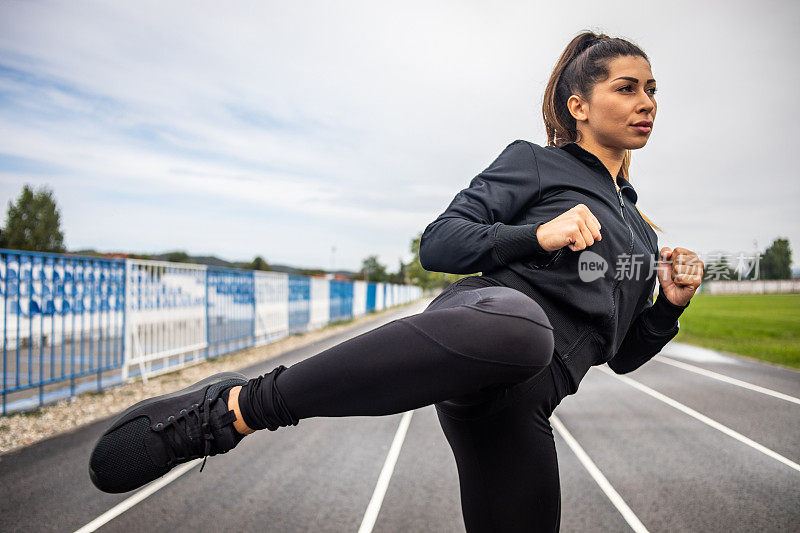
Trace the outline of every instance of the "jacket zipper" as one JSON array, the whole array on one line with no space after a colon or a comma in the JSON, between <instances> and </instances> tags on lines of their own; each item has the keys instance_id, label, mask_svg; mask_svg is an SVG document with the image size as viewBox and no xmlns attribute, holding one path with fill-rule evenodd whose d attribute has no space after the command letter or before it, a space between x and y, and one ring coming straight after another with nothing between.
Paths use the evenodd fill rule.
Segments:
<instances>
[{"instance_id":1,"label":"jacket zipper","mask_svg":"<svg viewBox=\"0 0 800 533\"><path fill-rule=\"evenodd\" d=\"M597 337L593 335L592 330L594 328L589 327L584 333L575 343L575 344L568 349L566 354L562 357L565 362L578 350L585 344L586 339L591 335L596 339ZM618 199L622 218L629 230L630 235L629 254L630 256L633 252L634 238L633 231L630 225L624 215L624 202L620 190L616 189L616 186L614 185ZM621 281L621 277L612 287L612 302L614 306L612 317L616 315L617 306L616 299L616 290Z\"/></svg>"},{"instance_id":2,"label":"jacket zipper","mask_svg":"<svg viewBox=\"0 0 800 533\"><path fill-rule=\"evenodd\" d=\"M624 202L620 190L614 185L618 199L622 218L628 228L630 233L629 256L632 256L634 241L633 231L630 225L624 215ZM620 277L612 289L612 302L614 306L612 317L616 315L617 310L616 291L623 278Z\"/></svg>"},{"instance_id":3,"label":"jacket zipper","mask_svg":"<svg viewBox=\"0 0 800 533\"><path fill-rule=\"evenodd\" d=\"M619 200L622 217L626 224L629 229L630 235L630 248L629 255L631 255L633 251L634 245L634 234L632 228L628 222L624 215L624 202L619 188L616 192Z\"/></svg>"}]
</instances>

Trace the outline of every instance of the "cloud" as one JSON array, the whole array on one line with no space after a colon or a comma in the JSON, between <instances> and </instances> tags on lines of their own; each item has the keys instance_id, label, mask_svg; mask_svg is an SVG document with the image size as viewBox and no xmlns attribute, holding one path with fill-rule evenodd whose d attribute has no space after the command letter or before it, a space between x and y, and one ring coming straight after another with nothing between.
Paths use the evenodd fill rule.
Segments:
<instances>
[{"instance_id":1,"label":"cloud","mask_svg":"<svg viewBox=\"0 0 800 533\"><path fill-rule=\"evenodd\" d=\"M582 18L563 20L563 7L523 2L410 4L387 6L366 2L304 4L181 2L102 3L4 2L0 8L0 202L16 196L23 182L50 183L61 206L68 246L148 250L179 248L246 259L256 255L306 266L330 267L331 246L337 246L336 266L356 269L365 256L375 254L395 269L397 256L409 257L409 243L512 139L525 138L544 145L540 98L555 59L572 36L585 27L634 39L649 52L659 84L659 117L649 146L633 157L634 180L642 209L670 231L661 244L709 249L743 247L778 234L800 237L792 206L799 198L792 160L798 105L791 99L781 102L778 116L763 109L776 92L797 82L796 62L784 57L798 48L787 14L742 4L695 7L692 21L683 20L679 6L656 8L647 26L628 4L579 5ZM774 205L755 221L741 214L755 203Z\"/></svg>"}]
</instances>

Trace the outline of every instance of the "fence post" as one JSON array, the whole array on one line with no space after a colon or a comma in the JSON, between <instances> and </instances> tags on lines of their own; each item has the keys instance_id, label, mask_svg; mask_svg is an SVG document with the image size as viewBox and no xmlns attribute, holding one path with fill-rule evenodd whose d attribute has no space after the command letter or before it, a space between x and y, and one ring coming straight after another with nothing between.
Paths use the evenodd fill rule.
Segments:
<instances>
[{"instance_id":1,"label":"fence post","mask_svg":"<svg viewBox=\"0 0 800 533\"><path fill-rule=\"evenodd\" d=\"M256 342L256 314L257 310L256 301L256 271L253 271L251 278L251 288L250 286L252 297L252 309L251 332L251 339L250 346L254 346Z\"/></svg>"},{"instance_id":2,"label":"fence post","mask_svg":"<svg viewBox=\"0 0 800 533\"><path fill-rule=\"evenodd\" d=\"M123 354L122 377L122 382L127 382L129 375L129 365L131 358L131 347L132 343L129 341L130 331L130 320L128 319L130 299L128 296L128 291L131 286L130 279L132 268L131 261L125 258L124 263L123 294L123 335L122 344Z\"/></svg>"},{"instance_id":3,"label":"fence post","mask_svg":"<svg viewBox=\"0 0 800 533\"><path fill-rule=\"evenodd\" d=\"M8 254L3 254L4 269L3 270L4 284L3 297L4 301L3 310L3 399L2 414L7 415L7 336L8 338L7 329L8 299L8 279L9 275L8 266Z\"/></svg>"},{"instance_id":4,"label":"fence post","mask_svg":"<svg viewBox=\"0 0 800 533\"><path fill-rule=\"evenodd\" d=\"M205 272L205 312L206 334L206 352L205 356L206 360L209 356L210 346L210 331L209 308L210 304L209 299L209 272L210 268L206 267Z\"/></svg>"}]
</instances>

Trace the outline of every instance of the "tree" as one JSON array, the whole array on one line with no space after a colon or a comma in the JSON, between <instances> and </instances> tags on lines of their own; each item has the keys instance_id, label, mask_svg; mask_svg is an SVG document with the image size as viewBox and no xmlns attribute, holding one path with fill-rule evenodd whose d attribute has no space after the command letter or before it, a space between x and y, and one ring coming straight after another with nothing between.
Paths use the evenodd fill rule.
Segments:
<instances>
[{"instance_id":1,"label":"tree","mask_svg":"<svg viewBox=\"0 0 800 533\"><path fill-rule=\"evenodd\" d=\"M194 263L190 257L187 252L181 251L174 251L166 254L165 258L164 260L169 262L188 263Z\"/></svg>"},{"instance_id":2,"label":"tree","mask_svg":"<svg viewBox=\"0 0 800 533\"><path fill-rule=\"evenodd\" d=\"M304 268L298 268L297 271L297 275L301 276L314 277L321 277L326 275L326 271L322 269Z\"/></svg>"},{"instance_id":3,"label":"tree","mask_svg":"<svg viewBox=\"0 0 800 533\"><path fill-rule=\"evenodd\" d=\"M253 270L266 271L272 270L269 265L261 256L256 256L253 261L245 266L245 268Z\"/></svg>"},{"instance_id":4,"label":"tree","mask_svg":"<svg viewBox=\"0 0 800 533\"><path fill-rule=\"evenodd\" d=\"M9 201L5 227L0 235L0 247L11 249L46 252L66 252L63 242L64 236L60 228L60 213L56 205L53 193L50 189L44 186L35 191L26 183L15 204Z\"/></svg>"},{"instance_id":5,"label":"tree","mask_svg":"<svg viewBox=\"0 0 800 533\"><path fill-rule=\"evenodd\" d=\"M704 269L703 281L710 280L721 281L732 280L736 280L736 273L729 263L727 256L721 253L717 256L719 260L710 259L704 262Z\"/></svg>"},{"instance_id":6,"label":"tree","mask_svg":"<svg viewBox=\"0 0 800 533\"><path fill-rule=\"evenodd\" d=\"M791 252L788 239L784 238L776 238L770 246L766 249L759 262L760 279L791 279Z\"/></svg>"},{"instance_id":7,"label":"tree","mask_svg":"<svg viewBox=\"0 0 800 533\"><path fill-rule=\"evenodd\" d=\"M379 263L378 259L376 255L372 255L363 260L361 269L359 273L356 277L358 279L363 279L369 282L387 282L390 280L386 270L386 266Z\"/></svg>"},{"instance_id":8,"label":"tree","mask_svg":"<svg viewBox=\"0 0 800 533\"><path fill-rule=\"evenodd\" d=\"M403 263L402 258L398 258L399 262L398 272L389 275L389 281L392 283L401 284L405 284L408 282L406 274L408 264Z\"/></svg>"}]
</instances>

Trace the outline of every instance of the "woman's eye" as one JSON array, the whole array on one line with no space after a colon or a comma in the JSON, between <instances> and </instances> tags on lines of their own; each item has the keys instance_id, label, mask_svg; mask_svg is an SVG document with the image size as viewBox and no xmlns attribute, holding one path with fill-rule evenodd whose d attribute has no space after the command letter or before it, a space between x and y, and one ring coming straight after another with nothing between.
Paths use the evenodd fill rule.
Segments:
<instances>
[{"instance_id":1,"label":"woman's eye","mask_svg":"<svg viewBox=\"0 0 800 533\"><path fill-rule=\"evenodd\" d=\"M626 90L631 90L632 85L626 85L621 87L617 90L621 91ZM657 91L657 87L653 87L647 90L651 91L650 94L655 95Z\"/></svg>"}]
</instances>

